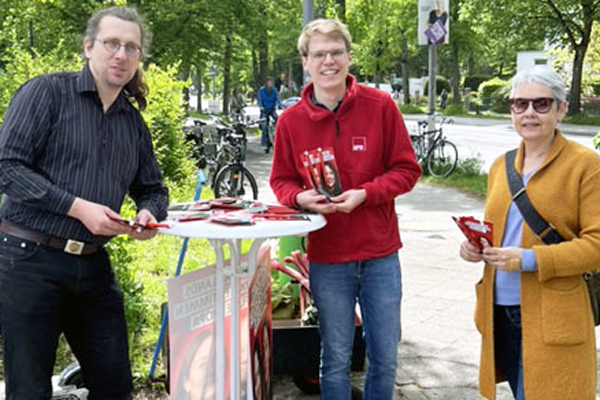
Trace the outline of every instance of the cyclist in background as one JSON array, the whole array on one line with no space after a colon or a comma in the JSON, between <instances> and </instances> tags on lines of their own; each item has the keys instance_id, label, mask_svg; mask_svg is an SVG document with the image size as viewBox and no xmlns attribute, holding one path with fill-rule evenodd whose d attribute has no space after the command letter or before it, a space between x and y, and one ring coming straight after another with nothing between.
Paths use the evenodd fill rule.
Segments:
<instances>
[{"instance_id":1,"label":"cyclist in background","mask_svg":"<svg viewBox=\"0 0 600 400\"><path fill-rule=\"evenodd\" d=\"M267 119L262 124L261 128L262 132L262 137L261 144L267 153L272 143L269 143L268 133L269 123L269 116L275 124L277 120L276 106L283 107L279 97L277 89L274 87L272 78L267 78L265 85L260 88L258 95L258 105L260 109L260 119Z\"/></svg>"}]
</instances>

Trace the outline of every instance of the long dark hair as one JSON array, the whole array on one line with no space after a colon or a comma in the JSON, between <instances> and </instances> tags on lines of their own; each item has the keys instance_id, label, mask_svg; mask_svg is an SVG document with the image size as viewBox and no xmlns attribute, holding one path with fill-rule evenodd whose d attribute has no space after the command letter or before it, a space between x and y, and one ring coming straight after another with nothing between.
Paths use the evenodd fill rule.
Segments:
<instances>
[{"instance_id":1,"label":"long dark hair","mask_svg":"<svg viewBox=\"0 0 600 400\"><path fill-rule=\"evenodd\" d=\"M84 38L89 38L92 44L98 32L100 23L103 18L107 16L112 16L127 21L132 22L137 24L141 33L141 41L142 55L148 55L148 50L151 40L151 33L146 27L143 19L134 8L121 6L122 7L112 7L101 10L92 15L88 21L85 33ZM134 76L125 86L124 91L127 97L137 102L140 110L143 111L147 105L146 97L150 91L144 80L144 74L139 66Z\"/></svg>"}]
</instances>

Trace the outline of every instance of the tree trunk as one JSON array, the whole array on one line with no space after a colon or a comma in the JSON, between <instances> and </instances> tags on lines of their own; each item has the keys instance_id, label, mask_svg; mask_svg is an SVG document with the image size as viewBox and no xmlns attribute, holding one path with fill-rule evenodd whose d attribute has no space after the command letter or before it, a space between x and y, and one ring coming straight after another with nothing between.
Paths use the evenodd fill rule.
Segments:
<instances>
[{"instance_id":1,"label":"tree trunk","mask_svg":"<svg viewBox=\"0 0 600 400\"><path fill-rule=\"evenodd\" d=\"M408 52L407 37L402 33L402 49L401 64L402 68L403 92L403 104L410 104L410 91L409 82L408 59Z\"/></svg>"},{"instance_id":2,"label":"tree trunk","mask_svg":"<svg viewBox=\"0 0 600 400\"><path fill-rule=\"evenodd\" d=\"M261 80L260 75L259 64L256 49L253 49L252 54L252 66L254 83L253 84L253 93L250 100L252 103L256 97L258 93L258 91L261 85L260 80Z\"/></svg>"},{"instance_id":3,"label":"tree trunk","mask_svg":"<svg viewBox=\"0 0 600 400\"><path fill-rule=\"evenodd\" d=\"M572 79L570 94L569 99L568 114L572 116L581 112L581 87L582 81L583 63L588 44L584 42L579 45L575 48L575 57L573 62Z\"/></svg>"},{"instance_id":4,"label":"tree trunk","mask_svg":"<svg viewBox=\"0 0 600 400\"><path fill-rule=\"evenodd\" d=\"M233 45L232 42L231 34L227 34L225 46L225 52L224 65L223 76L224 80L223 85L223 103L222 108L224 116L229 114L230 95L231 77L232 50Z\"/></svg>"},{"instance_id":5,"label":"tree trunk","mask_svg":"<svg viewBox=\"0 0 600 400\"><path fill-rule=\"evenodd\" d=\"M261 81L259 87L265 83L268 76L268 39L265 32L260 38L259 45L259 59L260 81Z\"/></svg>"},{"instance_id":6,"label":"tree trunk","mask_svg":"<svg viewBox=\"0 0 600 400\"><path fill-rule=\"evenodd\" d=\"M450 70L452 90L453 97L452 104L457 105L461 105L460 79L459 48L457 42L451 40L450 47Z\"/></svg>"},{"instance_id":7,"label":"tree trunk","mask_svg":"<svg viewBox=\"0 0 600 400\"><path fill-rule=\"evenodd\" d=\"M203 89L202 78L204 70L203 65L199 63L196 67L196 74L194 78L194 85L196 86L197 90L197 102L196 111L202 112L202 101Z\"/></svg>"}]
</instances>

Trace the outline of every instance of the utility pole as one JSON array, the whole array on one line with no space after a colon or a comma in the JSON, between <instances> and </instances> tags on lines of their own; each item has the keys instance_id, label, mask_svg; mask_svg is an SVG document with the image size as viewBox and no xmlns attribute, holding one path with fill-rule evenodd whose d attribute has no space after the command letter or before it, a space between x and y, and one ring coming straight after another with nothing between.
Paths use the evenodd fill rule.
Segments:
<instances>
[{"instance_id":1,"label":"utility pole","mask_svg":"<svg viewBox=\"0 0 600 400\"><path fill-rule=\"evenodd\" d=\"M303 0L303 26L305 26L314 19L314 0ZM303 82L302 87L306 86L310 81L310 75L303 69Z\"/></svg>"},{"instance_id":2,"label":"utility pole","mask_svg":"<svg viewBox=\"0 0 600 400\"><path fill-rule=\"evenodd\" d=\"M432 131L436 129L435 124L436 96L437 92L436 88L437 62L437 44L433 43L428 46L429 50L429 61L428 104L428 131Z\"/></svg>"}]
</instances>

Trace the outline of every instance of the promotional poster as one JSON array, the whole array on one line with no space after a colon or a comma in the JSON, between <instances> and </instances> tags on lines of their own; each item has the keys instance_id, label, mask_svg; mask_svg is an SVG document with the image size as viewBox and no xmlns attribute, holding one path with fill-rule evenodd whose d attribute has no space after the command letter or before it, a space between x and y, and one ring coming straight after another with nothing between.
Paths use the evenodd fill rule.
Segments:
<instances>
[{"instance_id":1,"label":"promotional poster","mask_svg":"<svg viewBox=\"0 0 600 400\"><path fill-rule=\"evenodd\" d=\"M168 280L170 364L170 377L171 399L182 400L216 400L216 302L217 298L216 287L216 268L212 266ZM229 399L229 366L227 360L229 351L230 313L230 307L226 299L225 310L225 343L226 365L225 386L226 400ZM225 292L228 293L229 281L226 276Z\"/></svg>"},{"instance_id":2,"label":"promotional poster","mask_svg":"<svg viewBox=\"0 0 600 400\"><path fill-rule=\"evenodd\" d=\"M443 44L449 44L449 0L419 0L418 29L418 45Z\"/></svg>"},{"instance_id":3,"label":"promotional poster","mask_svg":"<svg viewBox=\"0 0 600 400\"><path fill-rule=\"evenodd\" d=\"M272 335L271 312L271 295L270 254L270 247L266 246L262 246L258 251L257 260L257 267L250 283L249 290L250 331L252 386L255 400L266 400L271 399L272 395L271 387L272 365Z\"/></svg>"}]
</instances>

